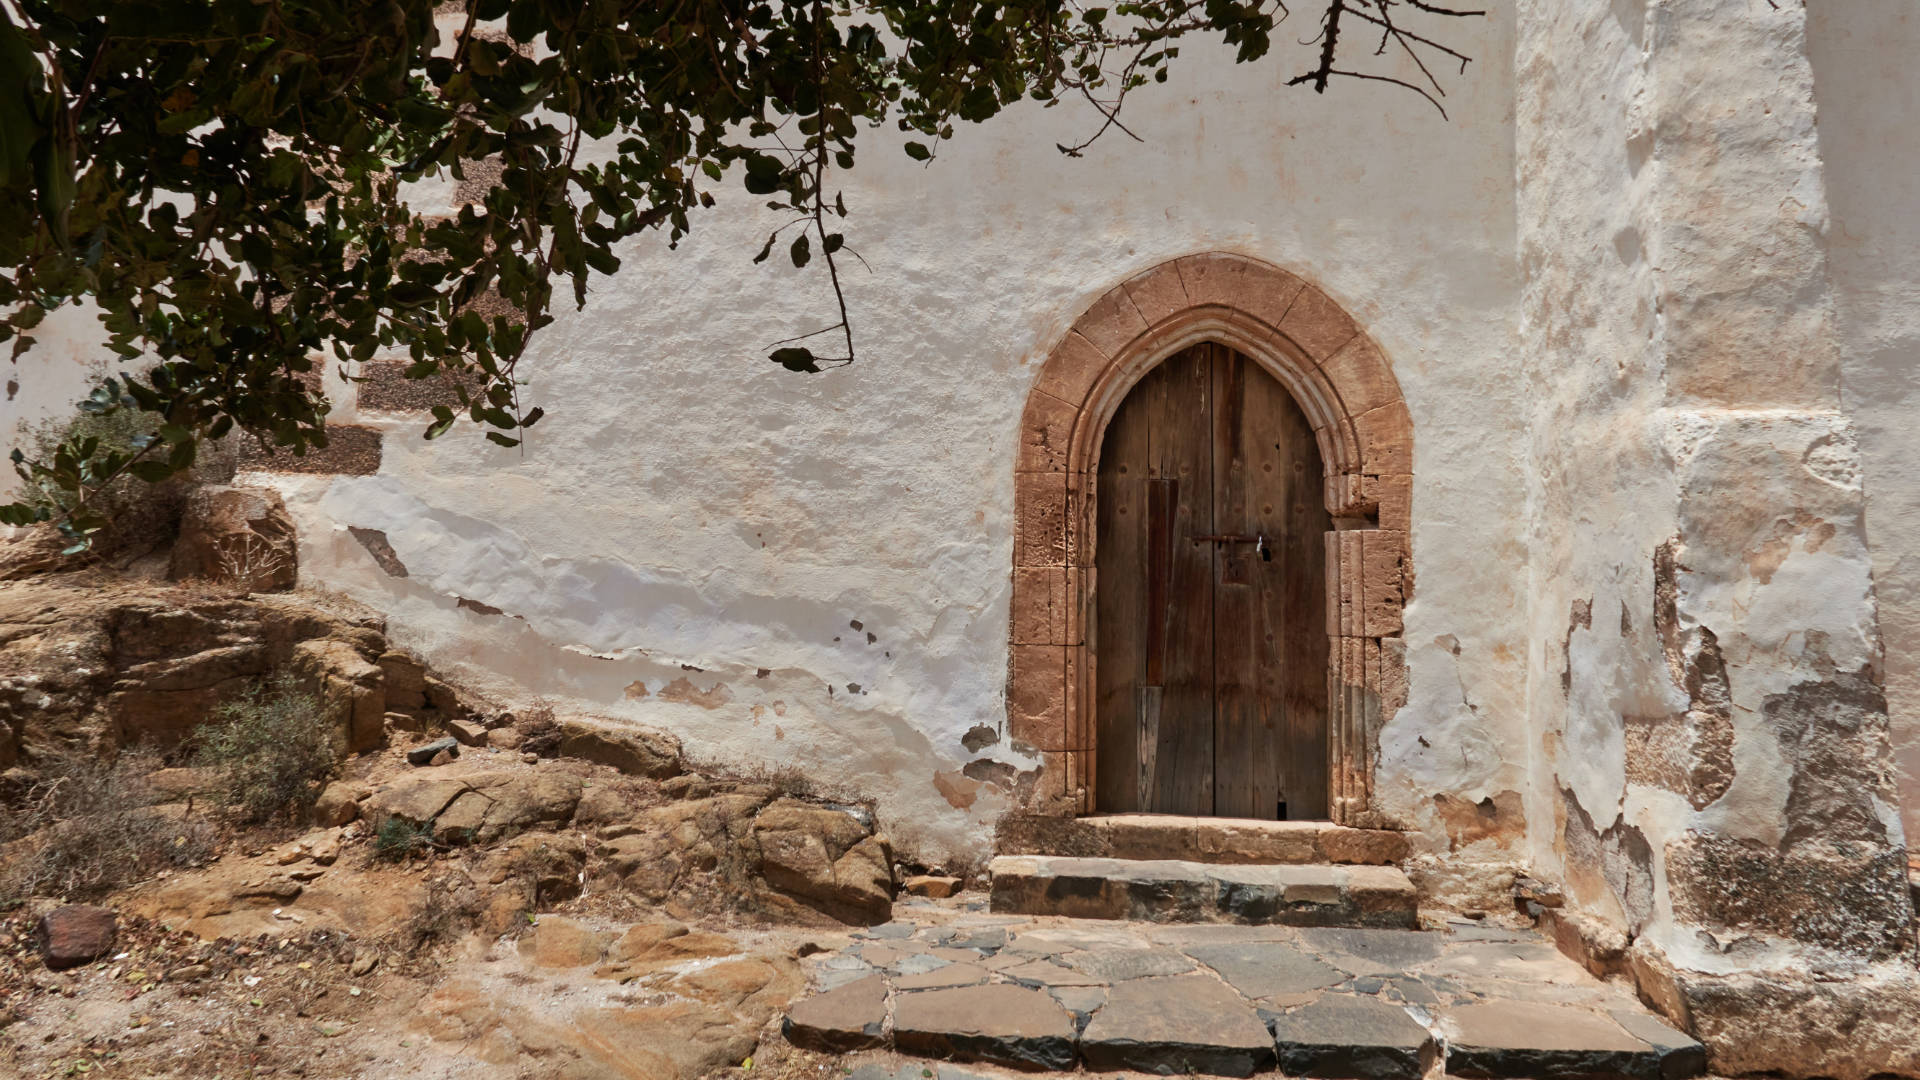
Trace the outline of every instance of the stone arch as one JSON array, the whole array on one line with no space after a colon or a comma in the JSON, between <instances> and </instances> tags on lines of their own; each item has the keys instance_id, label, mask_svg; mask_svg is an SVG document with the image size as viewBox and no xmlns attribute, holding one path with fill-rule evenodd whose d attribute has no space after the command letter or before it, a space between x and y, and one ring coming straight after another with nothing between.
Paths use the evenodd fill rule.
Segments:
<instances>
[{"instance_id":1,"label":"stone arch","mask_svg":"<svg viewBox=\"0 0 1920 1080\"><path fill-rule=\"evenodd\" d=\"M1383 354L1347 313L1318 289L1283 269L1237 254L1210 251L1163 263L1120 283L1087 309L1043 362L1024 409L1015 475L1015 531L1008 708L1010 735L1043 753L1043 771L1030 808L1059 815L1089 812L1094 784L1093 652L1089 639L1093 595L1095 478L1104 430L1129 388L1166 356L1203 340L1224 343L1261 364L1291 392L1315 431L1325 471L1325 501L1336 528L1327 536L1331 814L1341 824L1383 826L1371 803L1378 728L1406 700L1400 613L1412 580L1408 541L1412 458L1411 417Z\"/></svg>"}]
</instances>

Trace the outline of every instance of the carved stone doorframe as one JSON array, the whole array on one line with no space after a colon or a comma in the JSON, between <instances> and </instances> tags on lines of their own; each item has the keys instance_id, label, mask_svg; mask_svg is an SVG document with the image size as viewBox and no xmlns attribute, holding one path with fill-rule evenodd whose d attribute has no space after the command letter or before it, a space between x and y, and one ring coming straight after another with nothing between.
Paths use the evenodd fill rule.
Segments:
<instances>
[{"instance_id":1,"label":"carved stone doorframe","mask_svg":"<svg viewBox=\"0 0 1920 1080\"><path fill-rule=\"evenodd\" d=\"M1029 809L1063 815L1090 812L1095 784L1093 695L1094 503L1099 451L1107 425L1130 388L1160 361L1183 348L1209 341L1226 345L1259 363L1288 389L1312 425L1325 470L1325 502L1335 524L1327 539L1331 816L1342 825L1385 826L1371 803L1379 727L1406 699L1401 613L1412 579L1408 542L1412 455L1410 415L1383 354L1338 305L1294 274L1246 256L1212 251L1163 263L1112 288L1081 315L1043 364L1024 410L1015 476L1016 505L1008 710L1010 736L1042 752L1043 770Z\"/></svg>"}]
</instances>

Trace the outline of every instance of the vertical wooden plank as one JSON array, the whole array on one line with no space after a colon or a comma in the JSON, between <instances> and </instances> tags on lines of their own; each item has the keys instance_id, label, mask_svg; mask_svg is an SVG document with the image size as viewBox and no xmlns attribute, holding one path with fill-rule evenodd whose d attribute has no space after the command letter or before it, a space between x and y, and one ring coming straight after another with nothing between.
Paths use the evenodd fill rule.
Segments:
<instances>
[{"instance_id":1,"label":"vertical wooden plank","mask_svg":"<svg viewBox=\"0 0 1920 1080\"><path fill-rule=\"evenodd\" d=\"M1333 527L1324 502L1322 467L1313 433L1299 407L1277 382L1272 382L1265 403L1267 442L1278 447L1277 482L1269 502L1262 502L1262 526L1275 535L1274 564L1280 571L1269 579L1270 593L1265 602L1266 616L1277 628L1277 662L1265 691L1277 701L1281 733L1286 749L1281 780L1290 819L1325 819L1330 813L1330 737L1327 686L1328 657L1325 534Z\"/></svg>"},{"instance_id":2,"label":"vertical wooden plank","mask_svg":"<svg viewBox=\"0 0 1920 1080\"><path fill-rule=\"evenodd\" d=\"M1218 675L1219 761L1245 763L1243 771L1220 783L1217 799L1223 814L1263 818L1324 819L1329 809L1325 531L1331 527L1322 497L1321 465L1310 425L1285 388L1251 360L1230 354L1222 360L1221 378L1241 399L1231 424L1216 424L1216 454L1231 464L1216 470L1216 522L1221 533L1267 537L1269 559L1247 546L1245 577L1223 572L1216 588L1216 667Z\"/></svg>"},{"instance_id":3,"label":"vertical wooden plank","mask_svg":"<svg viewBox=\"0 0 1920 1080\"><path fill-rule=\"evenodd\" d=\"M1094 668L1095 775L1101 779L1094 794L1095 808L1106 813L1144 809L1135 781L1139 771L1137 700L1145 679L1146 582L1147 469L1148 441L1146 410L1139 404L1150 385L1164 377L1158 370L1148 373L1122 404L1104 435L1097 477L1096 538L1092 640L1096 657Z\"/></svg>"},{"instance_id":4,"label":"vertical wooden plank","mask_svg":"<svg viewBox=\"0 0 1920 1080\"><path fill-rule=\"evenodd\" d=\"M1260 565L1256 545L1222 542L1215 548L1215 768L1214 813L1229 817L1275 818L1283 750L1271 702L1261 688L1266 669L1279 660L1272 650L1271 628L1263 626L1262 582L1271 569ZM1259 380L1267 377L1254 364L1224 347L1211 348L1215 407L1211 433L1214 470L1213 533L1231 536L1258 536L1257 507L1274 453L1250 442L1250 421L1259 421Z\"/></svg>"},{"instance_id":5,"label":"vertical wooden plank","mask_svg":"<svg viewBox=\"0 0 1920 1080\"><path fill-rule=\"evenodd\" d=\"M1205 345L1179 353L1162 364L1168 376L1143 400L1148 409L1150 476L1178 482L1167 489L1170 502L1165 604L1148 617L1163 620L1164 648L1156 761L1156 794L1152 811L1183 814L1213 814L1214 745L1213 722L1213 544L1193 542L1212 527L1211 349Z\"/></svg>"}]
</instances>

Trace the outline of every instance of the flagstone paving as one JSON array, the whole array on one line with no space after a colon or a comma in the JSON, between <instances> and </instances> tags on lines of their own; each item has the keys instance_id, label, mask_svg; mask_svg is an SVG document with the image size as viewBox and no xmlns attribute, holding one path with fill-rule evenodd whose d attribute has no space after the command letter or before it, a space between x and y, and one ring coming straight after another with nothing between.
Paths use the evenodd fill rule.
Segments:
<instances>
[{"instance_id":1,"label":"flagstone paving","mask_svg":"<svg viewBox=\"0 0 1920 1080\"><path fill-rule=\"evenodd\" d=\"M840 1053L870 1049L1033 1070L1088 1069L1235 1076L1263 1073L1370 1080L1413 1080L1440 1066L1453 1075L1561 1080L1681 1080L1704 1071L1704 1049L1641 1005L1628 987L1596 979L1535 932L1461 921L1439 931L1222 925L1183 926L1001 915L901 905L912 916L856 935L850 947L807 959L814 994L794 1004L784 1025L788 1040L801 1047Z\"/></svg>"}]
</instances>

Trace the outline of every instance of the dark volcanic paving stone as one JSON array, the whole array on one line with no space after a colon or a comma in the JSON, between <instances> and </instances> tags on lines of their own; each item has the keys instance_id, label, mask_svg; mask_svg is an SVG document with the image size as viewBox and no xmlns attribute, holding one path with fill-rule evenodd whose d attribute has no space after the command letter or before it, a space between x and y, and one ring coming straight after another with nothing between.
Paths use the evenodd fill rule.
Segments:
<instances>
[{"instance_id":1,"label":"dark volcanic paving stone","mask_svg":"<svg viewBox=\"0 0 1920 1080\"><path fill-rule=\"evenodd\" d=\"M1423 1075L1425 1056L1430 1052L1431 1036L1400 1007L1377 999L1328 994L1309 1004L1286 1013L1269 1015L1279 1068L1288 1075L1373 1080L1413 1080Z\"/></svg>"},{"instance_id":2,"label":"dark volcanic paving stone","mask_svg":"<svg viewBox=\"0 0 1920 1080\"><path fill-rule=\"evenodd\" d=\"M1190 946L1184 949L1187 954L1215 971L1243 995L1258 1000L1281 994L1297 994L1331 986L1346 980L1346 973L1328 965L1292 945L1271 942Z\"/></svg>"},{"instance_id":3,"label":"dark volcanic paving stone","mask_svg":"<svg viewBox=\"0 0 1920 1080\"><path fill-rule=\"evenodd\" d=\"M902 994L895 1000L894 1047L902 1052L1053 1070L1069 1070L1074 1064L1075 1023L1071 1015L1046 993L1006 983Z\"/></svg>"},{"instance_id":4,"label":"dark volcanic paving stone","mask_svg":"<svg viewBox=\"0 0 1920 1080\"><path fill-rule=\"evenodd\" d=\"M1663 1053L1634 1036L1608 1016L1577 1008L1500 1000L1448 1009L1446 1015L1457 1035L1449 1040L1447 1072L1464 1077L1526 1078L1533 1080L1604 1080L1623 1077L1638 1080L1661 1080Z\"/></svg>"},{"instance_id":5,"label":"dark volcanic paving stone","mask_svg":"<svg viewBox=\"0 0 1920 1080\"><path fill-rule=\"evenodd\" d=\"M1061 958L1075 969L1106 982L1119 982L1142 978L1182 974L1194 970L1195 964L1186 956L1169 949L1157 948L1104 948L1098 950L1068 954Z\"/></svg>"},{"instance_id":6,"label":"dark volcanic paving stone","mask_svg":"<svg viewBox=\"0 0 1920 1080\"><path fill-rule=\"evenodd\" d=\"M1369 929L1304 929L1299 932L1302 943L1332 964L1355 975L1399 975L1413 967L1433 960L1440 956L1447 942L1446 935L1430 932Z\"/></svg>"},{"instance_id":7,"label":"dark volcanic paving stone","mask_svg":"<svg viewBox=\"0 0 1920 1080\"><path fill-rule=\"evenodd\" d=\"M1251 1006L1220 981L1205 974L1140 979L1116 985L1081 1037L1081 1057L1090 1069L1128 1069L1170 1075L1190 1073L1244 1077L1271 1067L1274 1059L1272 1037Z\"/></svg>"},{"instance_id":8,"label":"dark volcanic paving stone","mask_svg":"<svg viewBox=\"0 0 1920 1080\"><path fill-rule=\"evenodd\" d=\"M1661 1056L1661 1080L1681 1080L1700 1075L1706 1071L1707 1061L1706 1049L1701 1043L1673 1028L1656 1016L1622 1010L1610 1010L1610 1016L1631 1034L1649 1044Z\"/></svg>"},{"instance_id":9,"label":"dark volcanic paving stone","mask_svg":"<svg viewBox=\"0 0 1920 1080\"><path fill-rule=\"evenodd\" d=\"M790 1043L803 1048L832 1053L882 1047L887 987L883 976L873 975L819 995L802 1000L791 1008L783 1024L783 1034Z\"/></svg>"}]
</instances>

